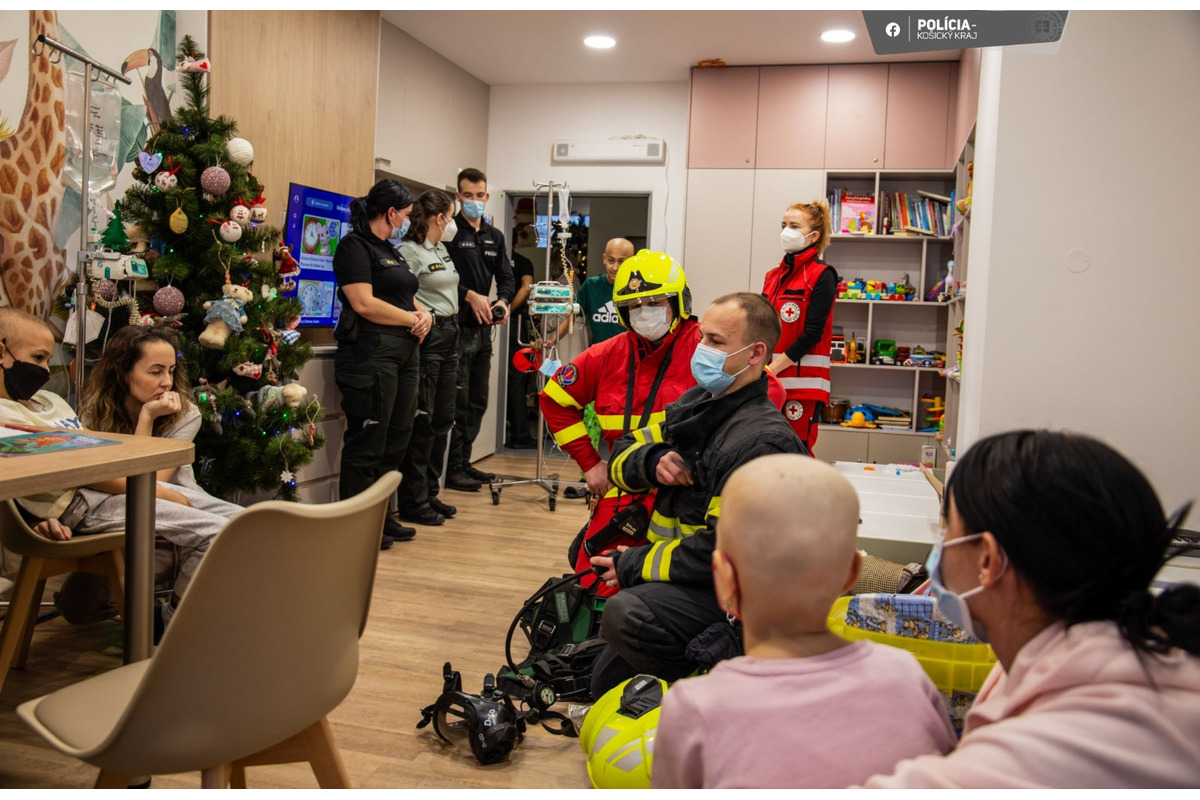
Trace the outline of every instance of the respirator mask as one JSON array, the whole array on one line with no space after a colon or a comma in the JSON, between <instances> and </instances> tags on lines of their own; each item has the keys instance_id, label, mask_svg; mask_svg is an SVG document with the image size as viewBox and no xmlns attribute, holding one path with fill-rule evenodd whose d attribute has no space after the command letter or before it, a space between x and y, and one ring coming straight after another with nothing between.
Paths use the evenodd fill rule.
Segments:
<instances>
[{"instance_id":1,"label":"respirator mask","mask_svg":"<svg viewBox=\"0 0 1200 800\"><path fill-rule=\"evenodd\" d=\"M471 695L462 691L461 675L447 661L444 666L444 691L434 704L422 709L422 720L415 726L422 729L432 722L435 731L440 738L451 744L468 741L475 757L481 764L488 765L505 760L521 738L525 730L525 722L518 714L510 698L495 687L495 677L489 673L485 678L481 695Z\"/></svg>"}]
</instances>

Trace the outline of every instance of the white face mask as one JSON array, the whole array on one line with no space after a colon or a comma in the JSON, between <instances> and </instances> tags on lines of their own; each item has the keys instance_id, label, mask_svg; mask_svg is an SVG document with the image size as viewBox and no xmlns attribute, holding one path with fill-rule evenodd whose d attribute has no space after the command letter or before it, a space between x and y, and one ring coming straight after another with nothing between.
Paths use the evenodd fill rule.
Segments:
<instances>
[{"instance_id":1,"label":"white face mask","mask_svg":"<svg viewBox=\"0 0 1200 800\"><path fill-rule=\"evenodd\" d=\"M781 242L782 248L785 253L795 253L805 248L808 235L796 229L790 228L783 228L781 231Z\"/></svg>"},{"instance_id":2,"label":"white face mask","mask_svg":"<svg viewBox=\"0 0 1200 800\"><path fill-rule=\"evenodd\" d=\"M452 217L445 228L442 232L440 242L451 242L456 236L458 231L456 222Z\"/></svg>"},{"instance_id":3,"label":"white face mask","mask_svg":"<svg viewBox=\"0 0 1200 800\"><path fill-rule=\"evenodd\" d=\"M664 306L650 306L645 305L630 309L630 324L635 333L650 341L656 341L669 333L670 323L669 309Z\"/></svg>"}]
</instances>

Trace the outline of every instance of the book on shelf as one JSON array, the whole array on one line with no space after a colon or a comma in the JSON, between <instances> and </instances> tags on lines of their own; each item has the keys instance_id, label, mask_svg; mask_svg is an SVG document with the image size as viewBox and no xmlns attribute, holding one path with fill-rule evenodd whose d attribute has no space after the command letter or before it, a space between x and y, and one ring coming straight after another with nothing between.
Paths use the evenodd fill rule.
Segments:
<instances>
[{"instance_id":1,"label":"book on shelf","mask_svg":"<svg viewBox=\"0 0 1200 800\"><path fill-rule=\"evenodd\" d=\"M874 234L876 224L876 204L874 195L859 195L843 190L839 198L838 206L839 216L838 232L845 234Z\"/></svg>"},{"instance_id":2,"label":"book on shelf","mask_svg":"<svg viewBox=\"0 0 1200 800\"><path fill-rule=\"evenodd\" d=\"M950 198L919 190L915 196L905 192L887 193L883 194L883 211L889 219L890 228L895 233L907 232L932 236L945 237L949 235L951 230L951 209Z\"/></svg>"},{"instance_id":3,"label":"book on shelf","mask_svg":"<svg viewBox=\"0 0 1200 800\"><path fill-rule=\"evenodd\" d=\"M918 190L918 195L924 198L930 199L940 203L950 204L952 198L923 190Z\"/></svg>"},{"instance_id":4,"label":"book on shelf","mask_svg":"<svg viewBox=\"0 0 1200 800\"><path fill-rule=\"evenodd\" d=\"M70 431L54 430L26 433L7 428L0 428L0 457L32 454L119 444L117 440L108 439Z\"/></svg>"}]
</instances>

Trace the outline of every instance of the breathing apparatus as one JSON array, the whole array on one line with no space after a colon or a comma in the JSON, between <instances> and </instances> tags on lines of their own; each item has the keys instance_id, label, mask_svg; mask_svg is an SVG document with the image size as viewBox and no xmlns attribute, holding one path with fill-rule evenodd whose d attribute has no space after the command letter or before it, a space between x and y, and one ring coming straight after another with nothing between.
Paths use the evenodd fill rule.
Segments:
<instances>
[{"instance_id":1,"label":"breathing apparatus","mask_svg":"<svg viewBox=\"0 0 1200 800\"><path fill-rule=\"evenodd\" d=\"M462 691L461 675L447 661L444 666L444 688L442 694L435 703L422 709L422 720L415 726L422 729L432 722L435 731L440 738L452 745L467 740L474 755L481 764L487 765L503 761L522 738L526 729L525 719L516 710L511 699L502 691L496 688L494 675L485 675L482 694L472 696Z\"/></svg>"}]
</instances>

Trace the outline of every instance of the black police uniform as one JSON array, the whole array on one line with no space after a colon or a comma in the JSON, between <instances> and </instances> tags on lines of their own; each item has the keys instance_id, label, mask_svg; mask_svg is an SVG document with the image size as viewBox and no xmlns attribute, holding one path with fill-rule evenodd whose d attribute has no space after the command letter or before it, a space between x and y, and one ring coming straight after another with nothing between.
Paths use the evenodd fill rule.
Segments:
<instances>
[{"instance_id":1,"label":"black police uniform","mask_svg":"<svg viewBox=\"0 0 1200 800\"><path fill-rule=\"evenodd\" d=\"M454 476L470 466L472 445L479 432L488 403L490 371L493 350L491 325L480 326L466 297L468 290L490 297L493 278L496 284L498 298L510 304L515 293L515 280L506 250L504 237L499 230L482 219L477 232L461 211L456 217L458 234L446 245L459 273L459 356L455 424L450 440L447 475Z\"/></svg>"}]
</instances>

